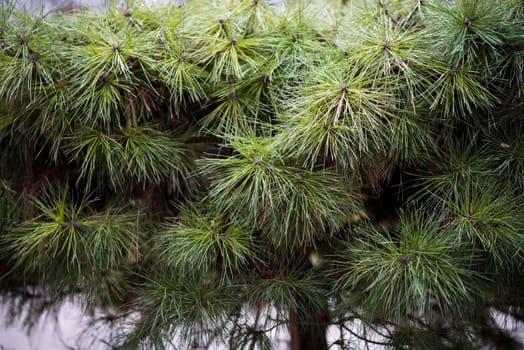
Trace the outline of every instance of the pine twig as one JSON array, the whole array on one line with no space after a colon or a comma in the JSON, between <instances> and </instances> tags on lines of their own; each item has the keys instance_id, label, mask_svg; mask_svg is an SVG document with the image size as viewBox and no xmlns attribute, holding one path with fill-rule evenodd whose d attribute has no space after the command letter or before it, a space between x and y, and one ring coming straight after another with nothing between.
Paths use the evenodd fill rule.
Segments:
<instances>
[{"instance_id":1,"label":"pine twig","mask_svg":"<svg viewBox=\"0 0 524 350\"><path fill-rule=\"evenodd\" d=\"M386 7L383 1L379 0L378 3L379 7L382 8L382 9L384 13L397 27L400 26L401 22L399 18L394 18Z\"/></svg>"}]
</instances>

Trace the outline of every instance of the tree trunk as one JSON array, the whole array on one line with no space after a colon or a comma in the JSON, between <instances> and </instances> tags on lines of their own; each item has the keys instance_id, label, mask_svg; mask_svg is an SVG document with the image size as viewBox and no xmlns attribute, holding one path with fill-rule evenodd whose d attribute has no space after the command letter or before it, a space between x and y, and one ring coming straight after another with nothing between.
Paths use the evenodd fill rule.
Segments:
<instances>
[{"instance_id":1,"label":"tree trunk","mask_svg":"<svg viewBox=\"0 0 524 350\"><path fill-rule=\"evenodd\" d=\"M306 321L300 319L297 311L292 309L290 312L290 324L291 346L291 350L326 350L328 349L326 337L326 333L328 322L328 318L325 311L318 309L314 311L309 315L309 319Z\"/></svg>"}]
</instances>

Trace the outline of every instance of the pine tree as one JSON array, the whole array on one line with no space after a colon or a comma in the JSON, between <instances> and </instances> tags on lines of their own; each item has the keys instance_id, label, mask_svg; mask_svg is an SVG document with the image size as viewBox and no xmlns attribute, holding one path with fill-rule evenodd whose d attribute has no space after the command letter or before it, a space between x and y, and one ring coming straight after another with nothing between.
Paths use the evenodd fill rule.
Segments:
<instances>
[{"instance_id":1,"label":"pine tree","mask_svg":"<svg viewBox=\"0 0 524 350\"><path fill-rule=\"evenodd\" d=\"M333 348L350 349L363 342L401 349L476 349L486 345L501 349L519 349L520 344L496 324L495 314L503 314L523 323L524 207L524 4L515 0L395 0L324 2L288 1L282 8L257 0L191 2L153 7L129 1L126 7L111 6L103 13L81 11L32 16L3 1L0 10L0 244L2 293L42 308L73 299L81 301L86 313L105 308L113 333L108 346L120 349L206 348L218 344L234 349L270 349L273 331L289 331L292 350ZM327 341L328 328L339 338ZM46 305L37 304L43 294Z\"/></svg>"}]
</instances>

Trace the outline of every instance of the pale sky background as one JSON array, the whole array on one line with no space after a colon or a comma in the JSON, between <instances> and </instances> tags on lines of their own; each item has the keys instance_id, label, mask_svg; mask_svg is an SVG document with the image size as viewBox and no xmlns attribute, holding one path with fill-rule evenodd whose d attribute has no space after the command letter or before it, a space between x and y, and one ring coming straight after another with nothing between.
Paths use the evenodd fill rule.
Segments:
<instances>
[{"instance_id":1,"label":"pale sky background","mask_svg":"<svg viewBox=\"0 0 524 350\"><path fill-rule=\"evenodd\" d=\"M66 302L59 310L57 315L51 315L41 318L40 322L35 326L31 333L27 334L20 321L8 326L5 321L7 308L0 304L0 350L107 350L103 341L108 339L108 333L99 328L94 329L89 327L89 317L83 316L81 307L71 302ZM275 350L289 350L289 332L283 327L278 330L270 332L270 337ZM370 344L366 348L360 339L354 338L350 340L354 349L383 350L383 347ZM327 334L328 343L332 343L340 336L337 327L329 327ZM226 347L215 345L208 350L230 350ZM329 350L340 350L339 346L332 346ZM358 329L358 324L355 324L355 329ZM98 316L102 316L101 312Z\"/></svg>"}]
</instances>

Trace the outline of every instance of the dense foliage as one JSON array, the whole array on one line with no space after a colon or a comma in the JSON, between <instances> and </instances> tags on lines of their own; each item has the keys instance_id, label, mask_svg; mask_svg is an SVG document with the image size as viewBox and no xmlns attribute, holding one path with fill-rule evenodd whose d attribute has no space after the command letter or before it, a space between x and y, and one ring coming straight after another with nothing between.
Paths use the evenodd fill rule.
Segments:
<instances>
[{"instance_id":1,"label":"dense foliage","mask_svg":"<svg viewBox=\"0 0 524 350\"><path fill-rule=\"evenodd\" d=\"M524 207L524 4L515 0L398 0L323 2L289 1L284 7L256 1L194 1L182 5L148 6L137 3L111 7L102 13L83 11L29 16L2 2L0 16L0 248L3 293L42 307L73 298L81 300L87 313L103 307L115 332L107 344L124 349L200 346L223 343L233 349L271 347L271 334L290 331L292 349L350 348L366 341L396 348L475 349L487 344L502 350L520 347L497 323L504 314L523 321ZM33 299L42 293L47 298L44 306Z\"/></svg>"}]
</instances>

